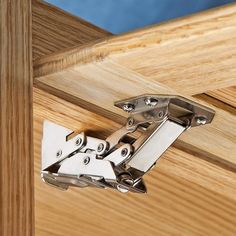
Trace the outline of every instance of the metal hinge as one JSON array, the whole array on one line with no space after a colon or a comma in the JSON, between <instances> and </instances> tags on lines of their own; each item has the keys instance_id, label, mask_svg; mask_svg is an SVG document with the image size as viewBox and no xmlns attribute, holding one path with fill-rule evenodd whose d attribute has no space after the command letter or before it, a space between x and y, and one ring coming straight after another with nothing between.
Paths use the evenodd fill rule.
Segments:
<instances>
[{"instance_id":1,"label":"metal hinge","mask_svg":"<svg viewBox=\"0 0 236 236\"><path fill-rule=\"evenodd\" d=\"M44 125L42 147L42 179L47 183L65 190L70 186L84 187L113 188L123 192L132 191L130 192L146 193L146 188L142 177L155 166L156 162L181 133L191 127L199 126L211 123L214 116L214 110L179 96L159 95L145 95L117 102L114 105L129 113L126 125L119 129L104 140L88 136L84 133L77 134L71 138L72 131L68 129L45 120Z\"/></svg>"}]
</instances>

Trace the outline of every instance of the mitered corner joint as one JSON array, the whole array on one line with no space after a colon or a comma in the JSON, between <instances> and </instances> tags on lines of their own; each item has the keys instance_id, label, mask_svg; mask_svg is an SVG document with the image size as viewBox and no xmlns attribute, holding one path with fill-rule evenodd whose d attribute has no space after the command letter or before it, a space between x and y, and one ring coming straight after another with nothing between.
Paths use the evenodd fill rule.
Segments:
<instances>
[{"instance_id":1,"label":"mitered corner joint","mask_svg":"<svg viewBox=\"0 0 236 236\"><path fill-rule=\"evenodd\" d=\"M111 188L119 190L121 192L129 192L146 193L146 188L142 177L153 168L157 161L168 148L183 132L191 127L201 126L212 122L215 112L209 108L180 96L166 95L145 95L116 102L115 105L130 114L125 125L104 140L88 136L82 132L72 137L72 131L68 129L48 121L44 122L43 138L42 143L42 179L47 183L61 189L66 189L70 186L85 187Z\"/></svg>"}]
</instances>

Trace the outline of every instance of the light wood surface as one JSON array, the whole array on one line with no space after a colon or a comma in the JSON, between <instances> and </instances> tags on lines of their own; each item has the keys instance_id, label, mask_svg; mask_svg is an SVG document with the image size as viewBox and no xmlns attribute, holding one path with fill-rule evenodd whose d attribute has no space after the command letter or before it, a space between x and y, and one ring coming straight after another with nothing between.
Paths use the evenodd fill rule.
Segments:
<instances>
[{"instance_id":1,"label":"light wood surface","mask_svg":"<svg viewBox=\"0 0 236 236\"><path fill-rule=\"evenodd\" d=\"M226 6L158 25L153 26L123 35L110 37L97 43L91 43L86 46L80 47L75 47L70 50L64 50L60 53L41 58L34 64L36 77L63 70L69 67L76 65L111 59L118 63L143 75L150 81L163 83L181 93L190 95L233 85L236 83L236 69L235 65L236 61L236 4Z\"/></svg>"},{"instance_id":2,"label":"light wood surface","mask_svg":"<svg viewBox=\"0 0 236 236\"><path fill-rule=\"evenodd\" d=\"M159 47L169 45L176 49L175 40L179 39L190 40L203 54L208 50L197 46L198 43L204 43L209 46L209 39L205 38L210 35L217 40L222 36L226 37L223 44L219 44L215 43L214 45L223 45L235 47L235 40L231 40L235 27L234 23L236 18L236 5L231 5L226 7L221 8L161 25L145 29L137 32L111 38L96 44L91 43L87 46L79 47L46 57L36 61L34 65L36 78L35 84L40 87L63 98L76 103L81 106L104 115L112 119L116 119L116 114L124 116L122 112L113 107L113 103L118 100L147 93L166 94L176 94L182 90L185 96L192 93L188 91L196 88L200 82L203 91L213 88L214 84L222 80L221 86L231 85L231 82L236 83L235 76L236 73L234 64L235 58L233 54L229 56L230 64L224 62L221 66L227 69L227 72L220 70L221 75L217 81L211 73L211 77L207 71L203 70L204 80L199 79L196 73L191 72L191 86L188 80L181 79L186 75L185 71L179 69L177 61L171 65L173 70L178 71L179 75L175 75L175 79L170 76L169 80L160 80L161 84L155 79L150 79L149 75L143 73L130 65L137 61L141 61L144 66L146 62L145 55L149 57L154 52L156 47L161 50ZM235 135L236 129L236 120L235 116L215 107L216 112L216 116L213 124L205 128L194 129L181 136L179 144L182 148L203 154L212 159L235 167L236 139ZM214 59L221 55L218 50L225 51L233 53L233 50L222 50L219 48L200 56L195 56L188 44L184 44L188 50L182 49L183 53L187 51L191 57L184 61L195 65L194 59L198 59L202 67L210 65L205 60L205 55L210 56ZM166 42L157 43L157 41L151 41L160 36L160 32L164 32ZM223 60L211 61L210 67L216 69L220 68L217 63L222 63ZM168 74L172 75L171 68L164 62L163 66ZM157 65L157 61L151 60L149 65L150 70ZM226 33L219 34L221 30L226 32L230 31L230 41L228 41ZM169 54L165 54L166 60L173 57ZM169 51L164 47L164 53ZM169 88L164 86L165 84L171 87ZM232 71L231 75L226 73ZM232 70L227 67L229 64ZM135 57L131 57L131 55L135 54ZM200 67L196 67L199 72ZM218 28L214 23L217 22ZM215 33L220 35L216 37ZM183 34L189 36L183 37ZM230 121L231 127L228 126Z\"/></svg>"},{"instance_id":3,"label":"light wood surface","mask_svg":"<svg viewBox=\"0 0 236 236\"><path fill-rule=\"evenodd\" d=\"M1 0L0 3L0 87L0 151L0 236L34 236L34 189L33 166L32 107L32 87L33 81L32 77L31 36L31 0L7 0L9 1Z\"/></svg>"},{"instance_id":4,"label":"light wood surface","mask_svg":"<svg viewBox=\"0 0 236 236\"><path fill-rule=\"evenodd\" d=\"M96 62L75 66L66 70L38 78L35 82L37 86L51 92L64 99L67 99L87 109L103 115L119 122L125 122L125 118L128 114L114 106L114 102L120 100L144 94L177 94L177 92L161 84L151 81L116 63L112 59L108 59L101 62ZM177 144L181 148L203 154L208 158L230 165L235 168L236 161L235 157L236 149L236 117L229 113L212 105L196 99L192 97L191 99L211 106L216 112L215 118L211 124L206 126L191 129L179 137Z\"/></svg>"},{"instance_id":5,"label":"light wood surface","mask_svg":"<svg viewBox=\"0 0 236 236\"><path fill-rule=\"evenodd\" d=\"M215 90L214 91L210 91L207 93L208 95L213 97L224 102L224 103L228 104L233 107L236 108L236 86L232 86L227 88Z\"/></svg>"},{"instance_id":6,"label":"light wood surface","mask_svg":"<svg viewBox=\"0 0 236 236\"><path fill-rule=\"evenodd\" d=\"M112 35L112 34L93 25L89 23L78 17L76 17L52 5L42 1L38 0L34 0L32 3L33 21L33 58L36 59L46 55L49 55L55 52L75 46L82 45L96 40L105 38ZM235 93L235 87L228 87L230 88L221 89L214 91L207 92L209 93L207 94L217 99L222 100L226 103L235 106L236 102L232 99Z\"/></svg>"},{"instance_id":7,"label":"light wood surface","mask_svg":"<svg viewBox=\"0 0 236 236\"><path fill-rule=\"evenodd\" d=\"M65 48L68 48L73 46L77 46L111 35L110 33L95 26L89 23L78 17L76 17L64 11L57 7L42 1L36 0L32 0L32 17L33 23L32 27L33 45L33 59L39 58L44 55L47 55Z\"/></svg>"},{"instance_id":8,"label":"light wood surface","mask_svg":"<svg viewBox=\"0 0 236 236\"><path fill-rule=\"evenodd\" d=\"M36 225L36 235L45 236L55 235L60 236L68 235L72 236L85 235L93 236L102 235L139 235L185 235L234 236L236 232L236 174L211 163L205 160L201 155L195 156L182 151L174 147L170 148L161 159L154 170L145 177L148 189L148 195L130 194L123 194L111 190L85 189L72 188L64 192L45 185L40 178L40 146L42 134L42 123L45 118L74 130L90 130L94 131L93 135L104 138L119 127L117 123L81 108L38 89L34 89L34 127L35 157Z\"/></svg>"},{"instance_id":9,"label":"light wood surface","mask_svg":"<svg viewBox=\"0 0 236 236\"><path fill-rule=\"evenodd\" d=\"M55 54L37 61L36 66L42 62L50 65L50 73L59 69L60 73L50 76L49 81L38 84L42 88L63 98L61 99L37 88L34 88L34 125L35 171L36 235L44 236L59 235L89 235L131 235L187 235L232 236L236 235L236 196L235 192L236 174L220 162L215 163L209 162L209 157L218 160L214 155L220 150L223 158L233 157L235 145L235 110L229 109L206 95L197 96L197 98L213 104L220 111L213 127L203 127L201 131L196 128L196 133L190 133L186 143L183 139L170 148L161 159L155 169L146 176L148 195L129 194L125 195L110 190L84 189L72 189L62 192L46 185L40 180L40 161L42 129L42 123L45 118L74 130L85 131L92 135L103 138L120 127L120 123L125 120L119 110L115 110L112 104L114 99L121 98L137 93L151 91L164 93L171 90L163 85L152 82L164 78L167 74L159 63L165 62L166 71L170 69L170 79L178 91L182 92L182 85L194 82L186 94L198 93L204 86L204 91L234 84L231 79L235 71L231 68L234 52L234 43L229 36L229 32L234 33L235 7L231 8L227 7L220 10L214 10L210 13L202 13L185 19L172 22L160 26L113 38L103 42L94 47L94 43L71 51L79 57L71 58L66 48L80 43L78 38L70 38L69 21L65 13L41 3L35 10L40 17L39 23L49 24L47 34L51 37L44 37L35 31L36 37L43 38L42 42L34 40L34 48L37 58L63 48L65 57L60 58ZM153 58L153 64L158 66L147 80L130 70L119 61L123 53L130 57L135 50L147 53L146 49L155 47L161 59ZM185 48L180 43L186 43L192 52L183 51L183 56L186 60L186 67L182 67L185 63L179 60L181 56L174 53L170 54L172 42L177 51ZM217 52L227 47L221 56L216 55L212 58L205 54L209 39L213 39L209 53ZM75 28L75 37L80 29L80 21L74 17L72 21ZM60 34L60 27L61 21L65 23L65 34ZM221 43L217 38L217 29L220 35L227 33ZM180 74L184 76L179 86L173 78L180 78ZM189 60L190 55L195 55L196 64L192 64ZM172 69L171 63L179 65L179 71ZM225 65L216 59L226 57ZM186 146L192 150L194 154L186 153ZM105 118L90 111L106 115L109 119ZM195 73L200 84L193 80ZM54 19L57 26L54 33L53 25ZM147 61L151 72L151 59ZM39 72L48 74L47 68ZM197 141L200 148L193 149ZM83 66L67 68L74 64ZM207 139L208 146L203 145ZM37 17L33 23L37 25ZM135 57L131 57L135 65ZM100 101L105 105L99 106ZM89 65L82 65L87 61ZM233 126L229 125L233 119ZM106 93L109 87L110 94ZM193 43L197 48L192 48ZM181 151L178 147L185 148ZM225 165L229 160L224 160ZM215 24L214 20L220 23ZM40 9L38 14L36 9ZM156 72L161 68L161 72Z\"/></svg>"}]
</instances>

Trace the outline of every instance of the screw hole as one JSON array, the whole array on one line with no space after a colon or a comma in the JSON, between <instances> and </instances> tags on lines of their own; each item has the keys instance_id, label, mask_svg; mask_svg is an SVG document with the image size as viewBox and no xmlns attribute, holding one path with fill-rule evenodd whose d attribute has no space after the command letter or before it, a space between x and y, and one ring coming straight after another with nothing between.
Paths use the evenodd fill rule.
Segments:
<instances>
[{"instance_id":1,"label":"screw hole","mask_svg":"<svg viewBox=\"0 0 236 236\"><path fill-rule=\"evenodd\" d=\"M90 157L86 156L83 161L84 165L85 165L89 164L90 160Z\"/></svg>"},{"instance_id":2,"label":"screw hole","mask_svg":"<svg viewBox=\"0 0 236 236\"><path fill-rule=\"evenodd\" d=\"M128 150L129 149L126 148L122 149L121 154L124 158L128 153Z\"/></svg>"},{"instance_id":3,"label":"screw hole","mask_svg":"<svg viewBox=\"0 0 236 236\"><path fill-rule=\"evenodd\" d=\"M101 142L98 146L97 150L98 152L102 152L104 148L104 144L102 143Z\"/></svg>"},{"instance_id":4,"label":"screw hole","mask_svg":"<svg viewBox=\"0 0 236 236\"><path fill-rule=\"evenodd\" d=\"M62 154L62 150L58 150L56 154L56 157L59 158Z\"/></svg>"},{"instance_id":5,"label":"screw hole","mask_svg":"<svg viewBox=\"0 0 236 236\"><path fill-rule=\"evenodd\" d=\"M78 138L75 143L78 147L82 142L82 139L80 138Z\"/></svg>"}]
</instances>

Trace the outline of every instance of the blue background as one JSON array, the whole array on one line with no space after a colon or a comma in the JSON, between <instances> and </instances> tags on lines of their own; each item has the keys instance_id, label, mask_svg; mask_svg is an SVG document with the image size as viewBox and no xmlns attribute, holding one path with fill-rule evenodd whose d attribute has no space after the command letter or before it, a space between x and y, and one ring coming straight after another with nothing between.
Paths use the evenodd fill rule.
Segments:
<instances>
[{"instance_id":1,"label":"blue background","mask_svg":"<svg viewBox=\"0 0 236 236\"><path fill-rule=\"evenodd\" d=\"M232 2L236 2L235 0L47 0L47 2L51 3L94 24L115 34L129 31L138 28L164 21L174 18L190 14Z\"/></svg>"}]
</instances>

